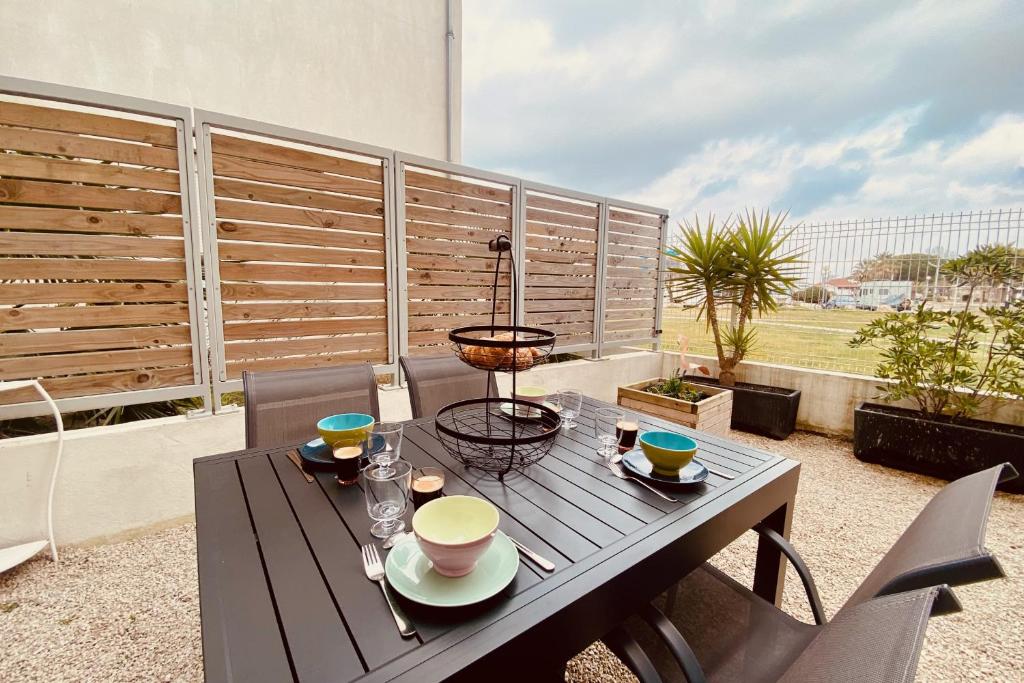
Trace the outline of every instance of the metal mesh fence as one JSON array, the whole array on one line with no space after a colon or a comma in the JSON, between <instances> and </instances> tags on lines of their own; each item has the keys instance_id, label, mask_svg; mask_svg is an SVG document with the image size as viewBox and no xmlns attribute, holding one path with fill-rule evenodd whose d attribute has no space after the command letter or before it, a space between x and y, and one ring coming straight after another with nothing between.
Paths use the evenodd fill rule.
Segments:
<instances>
[{"instance_id":1,"label":"metal mesh fence","mask_svg":"<svg viewBox=\"0 0 1024 683\"><path fill-rule=\"evenodd\" d=\"M942 275L942 262L984 245L1003 244L1017 250L1018 266L1024 266L1024 209L1013 209L839 221L800 225L791 235L785 249L801 251L803 263L795 294L776 314L755 321L759 343L747 359L871 375L879 357L874 349L850 349L847 343L857 329L886 311L905 309L922 301L940 309L962 304L965 293ZM676 348L681 334L688 336L690 353L714 355L714 344L703 322L696 320L696 311L674 295L669 283L662 337L665 348ZM976 306L1002 304L1024 295L1024 283L1017 282L1007 286L982 287L974 296Z\"/></svg>"}]
</instances>

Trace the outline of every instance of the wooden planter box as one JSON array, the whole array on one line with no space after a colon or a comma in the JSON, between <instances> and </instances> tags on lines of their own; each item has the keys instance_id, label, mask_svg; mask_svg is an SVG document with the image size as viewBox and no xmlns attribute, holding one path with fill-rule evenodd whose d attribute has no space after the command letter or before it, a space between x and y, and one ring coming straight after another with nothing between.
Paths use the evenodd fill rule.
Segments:
<instances>
[{"instance_id":1,"label":"wooden planter box","mask_svg":"<svg viewBox=\"0 0 1024 683\"><path fill-rule=\"evenodd\" d=\"M722 388L698 384L686 384L692 388L710 395L706 399L693 403L665 396L648 393L644 389L663 380L659 378L653 378L633 384L618 387L618 404L624 407L668 419L684 426L714 434L726 435L730 427L733 399L732 391Z\"/></svg>"}]
</instances>

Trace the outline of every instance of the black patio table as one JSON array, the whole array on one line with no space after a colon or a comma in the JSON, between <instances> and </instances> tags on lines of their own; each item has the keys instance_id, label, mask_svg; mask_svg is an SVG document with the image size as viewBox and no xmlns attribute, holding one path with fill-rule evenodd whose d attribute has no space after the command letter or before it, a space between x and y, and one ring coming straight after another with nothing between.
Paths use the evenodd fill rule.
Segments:
<instances>
[{"instance_id":1,"label":"black patio table","mask_svg":"<svg viewBox=\"0 0 1024 683\"><path fill-rule=\"evenodd\" d=\"M484 496L501 510L500 529L558 566L548 574L524 558L513 582L499 595L471 608L439 609L402 602L419 635L402 640L378 586L364 577L359 545L374 542L361 489L340 487L330 474L321 473L310 484L288 458L289 448L253 449L197 459L194 464L203 649L206 681L399 681L559 679L566 661L760 521L788 537L799 473L799 463L644 415L640 427L685 433L699 441L699 458L715 469L735 477L732 481L713 474L695 489L671 491L680 503L667 502L635 483L613 477L596 451L594 409L608 404L586 398L578 429L559 435L549 455L540 462L499 482L495 476L462 467L436 440L432 418L407 422L401 456L415 465L446 469L445 493ZM754 589L769 601L780 602L785 569L779 553L769 545L758 545Z\"/></svg>"}]
</instances>

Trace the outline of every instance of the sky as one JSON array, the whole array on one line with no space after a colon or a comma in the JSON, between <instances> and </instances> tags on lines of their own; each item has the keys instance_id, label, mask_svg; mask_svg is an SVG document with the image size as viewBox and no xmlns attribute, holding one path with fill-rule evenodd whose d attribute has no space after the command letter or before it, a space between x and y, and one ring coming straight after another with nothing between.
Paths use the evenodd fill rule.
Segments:
<instances>
[{"instance_id":1,"label":"sky","mask_svg":"<svg viewBox=\"0 0 1024 683\"><path fill-rule=\"evenodd\" d=\"M669 208L674 219L710 212L729 214L747 207L771 207L804 222L1024 206L1024 1L956 0L933 2L787 0L757 2L642 0L463 0L463 163L580 190Z\"/></svg>"}]
</instances>

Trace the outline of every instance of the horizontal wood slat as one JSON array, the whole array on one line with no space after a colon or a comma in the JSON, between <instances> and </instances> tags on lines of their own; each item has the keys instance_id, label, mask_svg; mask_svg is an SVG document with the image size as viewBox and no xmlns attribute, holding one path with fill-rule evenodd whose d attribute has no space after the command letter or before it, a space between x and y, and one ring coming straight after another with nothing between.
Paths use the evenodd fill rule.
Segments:
<instances>
[{"instance_id":1,"label":"horizontal wood slat","mask_svg":"<svg viewBox=\"0 0 1024 683\"><path fill-rule=\"evenodd\" d=\"M380 349L386 342L386 334L366 334L362 335L325 337L303 339L250 341L232 342L225 344L225 359L231 361L323 353Z\"/></svg>"},{"instance_id":2,"label":"horizontal wood slat","mask_svg":"<svg viewBox=\"0 0 1024 683\"><path fill-rule=\"evenodd\" d=\"M383 251L385 244L384 235L373 235L362 233L354 233L333 229L301 228L295 227L221 221L217 225L218 237L223 240L232 240L329 247Z\"/></svg>"},{"instance_id":3,"label":"horizontal wood slat","mask_svg":"<svg viewBox=\"0 0 1024 683\"><path fill-rule=\"evenodd\" d=\"M184 304L151 304L119 305L38 306L22 306L15 308L0 308L0 331L38 329L103 327L114 325L138 325L189 322L188 306Z\"/></svg>"},{"instance_id":4,"label":"horizontal wood slat","mask_svg":"<svg viewBox=\"0 0 1024 683\"><path fill-rule=\"evenodd\" d=\"M310 283L375 283L384 282L385 271L374 268L359 268L322 265L308 265L241 262L221 262L220 267L220 278L224 281L275 282Z\"/></svg>"},{"instance_id":5,"label":"horizontal wood slat","mask_svg":"<svg viewBox=\"0 0 1024 683\"><path fill-rule=\"evenodd\" d=\"M42 180L76 182L178 192L180 188L180 179L176 172L151 170L131 167L114 166L109 164L69 160L61 160L43 157L14 154L0 154L0 176Z\"/></svg>"},{"instance_id":6,"label":"horizontal wood slat","mask_svg":"<svg viewBox=\"0 0 1024 683\"><path fill-rule=\"evenodd\" d=\"M375 199L383 199L383 185L379 182L330 174L219 154L214 153L212 157L213 170L215 175L246 180L250 180L302 188L321 190Z\"/></svg>"},{"instance_id":7,"label":"horizontal wood slat","mask_svg":"<svg viewBox=\"0 0 1024 683\"><path fill-rule=\"evenodd\" d=\"M54 232L58 231L126 234L140 236L182 236L183 231L182 219L177 217L119 213L65 209L12 206L0 206L0 228L11 228Z\"/></svg>"},{"instance_id":8,"label":"horizontal wood slat","mask_svg":"<svg viewBox=\"0 0 1024 683\"><path fill-rule=\"evenodd\" d=\"M218 219L242 220L348 230L383 234L384 222L381 217L355 214L347 214L315 209L307 209L222 199L216 199L215 210Z\"/></svg>"},{"instance_id":9,"label":"horizontal wood slat","mask_svg":"<svg viewBox=\"0 0 1024 683\"><path fill-rule=\"evenodd\" d=\"M156 368L174 365L190 365L192 357L191 349L186 346L142 349L62 354L39 356L24 356L16 358L0 358L0 379L19 379L110 370L122 370L136 368Z\"/></svg>"},{"instance_id":10,"label":"horizontal wood slat","mask_svg":"<svg viewBox=\"0 0 1024 683\"><path fill-rule=\"evenodd\" d=\"M232 179L214 178L214 191L216 196L250 201L339 211L349 213L384 216L383 202L377 200L351 197L296 188L282 187Z\"/></svg>"},{"instance_id":11,"label":"horizontal wood slat","mask_svg":"<svg viewBox=\"0 0 1024 683\"><path fill-rule=\"evenodd\" d=\"M42 106L11 102L0 101L0 124L70 133L75 133L120 139L176 148L177 142L177 131L173 125L160 124Z\"/></svg>"},{"instance_id":12,"label":"horizontal wood slat","mask_svg":"<svg viewBox=\"0 0 1024 683\"><path fill-rule=\"evenodd\" d=\"M53 234L24 233L20 232L0 232L0 254L55 255L124 256L181 258L185 255L184 241L180 239L166 238Z\"/></svg>"},{"instance_id":13,"label":"horizontal wood slat","mask_svg":"<svg viewBox=\"0 0 1024 683\"><path fill-rule=\"evenodd\" d=\"M139 211L154 213L180 213L181 209L180 197L176 195L152 192L26 180L0 179L0 202L19 204L42 204L46 205Z\"/></svg>"},{"instance_id":14,"label":"horizontal wood slat","mask_svg":"<svg viewBox=\"0 0 1024 683\"><path fill-rule=\"evenodd\" d=\"M53 398L64 398L89 395L99 395L166 388L188 385L193 382L193 370L189 365L158 369L145 369L52 378L43 378L39 381ZM39 401L39 396L32 388L0 393L0 405Z\"/></svg>"},{"instance_id":15,"label":"horizontal wood slat","mask_svg":"<svg viewBox=\"0 0 1024 683\"><path fill-rule=\"evenodd\" d=\"M181 345L190 343L190 331L188 326L173 326L122 327L118 328L51 332L29 332L0 334L0 355L71 352L104 349L137 348L153 346Z\"/></svg>"},{"instance_id":16,"label":"horizontal wood slat","mask_svg":"<svg viewBox=\"0 0 1024 683\"><path fill-rule=\"evenodd\" d=\"M69 134L0 127L0 149L14 150L20 152L50 154L71 157L123 163L169 169L178 169L178 150L93 138L84 138Z\"/></svg>"},{"instance_id":17,"label":"horizontal wood slat","mask_svg":"<svg viewBox=\"0 0 1024 683\"><path fill-rule=\"evenodd\" d=\"M382 267L386 264L383 252L349 250L345 249L310 247L282 246L269 244L258 244L228 241L221 241L218 246L219 256L223 261L257 261L291 263L329 264L347 266L369 266ZM382 270L380 280L385 278Z\"/></svg>"},{"instance_id":18,"label":"horizontal wood slat","mask_svg":"<svg viewBox=\"0 0 1024 683\"><path fill-rule=\"evenodd\" d=\"M84 280L131 280L154 281L186 279L185 261L161 260L117 259L33 258L0 258L0 271L5 279L37 279Z\"/></svg>"},{"instance_id":19,"label":"horizontal wood slat","mask_svg":"<svg viewBox=\"0 0 1024 683\"><path fill-rule=\"evenodd\" d=\"M258 141L221 134L211 134L212 153L220 154L273 163L305 169L361 178L381 182L384 177L381 162L370 163L333 155L284 146L279 144Z\"/></svg>"},{"instance_id":20,"label":"horizontal wood slat","mask_svg":"<svg viewBox=\"0 0 1024 683\"><path fill-rule=\"evenodd\" d=\"M224 325L224 339L230 341L290 337L320 336L370 332L386 333L387 319L381 318L355 318L308 321L275 321L228 323Z\"/></svg>"},{"instance_id":21,"label":"horizontal wood slat","mask_svg":"<svg viewBox=\"0 0 1024 683\"><path fill-rule=\"evenodd\" d=\"M641 225L648 226L660 229L661 223L661 217L654 215L634 212L613 207L609 209L609 220Z\"/></svg>"},{"instance_id":22,"label":"horizontal wood slat","mask_svg":"<svg viewBox=\"0 0 1024 683\"><path fill-rule=\"evenodd\" d=\"M511 189L506 187L496 187L469 181L461 181L451 178L405 169L404 176L406 188L419 188L433 190L450 194L491 200L504 203L510 203L512 196Z\"/></svg>"},{"instance_id":23,"label":"horizontal wood slat","mask_svg":"<svg viewBox=\"0 0 1024 683\"><path fill-rule=\"evenodd\" d=\"M114 283L91 284L77 283L47 284L3 283L0 287L0 304L101 303L158 302L187 302L188 294L186 285L182 283L134 283L130 284Z\"/></svg>"},{"instance_id":24,"label":"horizontal wood slat","mask_svg":"<svg viewBox=\"0 0 1024 683\"><path fill-rule=\"evenodd\" d=\"M384 316L387 312L386 303L359 302L359 303L252 303L225 304L222 307L224 321L310 318L341 318L371 316Z\"/></svg>"},{"instance_id":25,"label":"horizontal wood slat","mask_svg":"<svg viewBox=\"0 0 1024 683\"><path fill-rule=\"evenodd\" d=\"M385 346L380 346L371 350L354 351L330 354L307 355L298 357L266 358L226 363L226 372L229 379L239 379L245 370L254 371L268 371L303 368L322 367L331 367L344 364L368 362L375 363L384 363L388 361L388 354Z\"/></svg>"}]
</instances>

